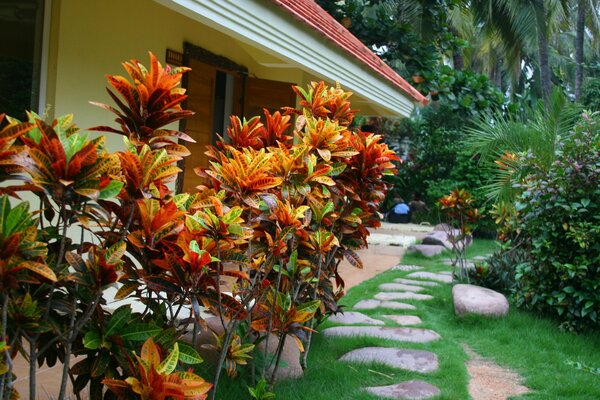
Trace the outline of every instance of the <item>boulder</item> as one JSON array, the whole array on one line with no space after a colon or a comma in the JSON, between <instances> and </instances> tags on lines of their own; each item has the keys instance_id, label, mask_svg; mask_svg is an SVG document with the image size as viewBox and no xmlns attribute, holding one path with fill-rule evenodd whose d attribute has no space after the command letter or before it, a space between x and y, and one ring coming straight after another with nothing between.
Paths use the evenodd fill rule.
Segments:
<instances>
[{"instance_id":1,"label":"boulder","mask_svg":"<svg viewBox=\"0 0 600 400\"><path fill-rule=\"evenodd\" d=\"M451 226L445 223L441 223L434 226L433 231L437 231L448 232L449 230L453 229Z\"/></svg>"},{"instance_id":2,"label":"boulder","mask_svg":"<svg viewBox=\"0 0 600 400\"><path fill-rule=\"evenodd\" d=\"M296 379L303 376L303 370L300 364L300 351L295 341L291 337L287 337L285 342L281 356L280 363L277 373L276 380L287 379ZM272 334L269 339L268 350L269 357L266 359L272 359L271 355L274 355L279 344L279 338ZM265 339L258 344L257 349L260 352L264 354L266 342ZM269 375L272 373L273 367L269 368Z\"/></svg>"},{"instance_id":3,"label":"boulder","mask_svg":"<svg viewBox=\"0 0 600 400\"><path fill-rule=\"evenodd\" d=\"M435 230L423 238L422 244L441 245L445 247L451 251L453 247L454 238L460 237L461 233L460 230L448 228L448 230ZM465 246L469 246L472 242L472 236L468 235L464 243ZM455 244L458 246L462 246L462 243L458 242Z\"/></svg>"},{"instance_id":4,"label":"boulder","mask_svg":"<svg viewBox=\"0 0 600 400\"><path fill-rule=\"evenodd\" d=\"M455 312L457 316L462 316L467 314L471 314L489 316L507 316L509 309L509 305L506 297L502 294L490 289L468 284L458 284L453 287L452 293Z\"/></svg>"},{"instance_id":5,"label":"boulder","mask_svg":"<svg viewBox=\"0 0 600 400\"><path fill-rule=\"evenodd\" d=\"M419 253L426 257L432 257L442 253L446 248L442 245L431 245L422 244L418 245L413 245L407 248L407 253Z\"/></svg>"}]
</instances>

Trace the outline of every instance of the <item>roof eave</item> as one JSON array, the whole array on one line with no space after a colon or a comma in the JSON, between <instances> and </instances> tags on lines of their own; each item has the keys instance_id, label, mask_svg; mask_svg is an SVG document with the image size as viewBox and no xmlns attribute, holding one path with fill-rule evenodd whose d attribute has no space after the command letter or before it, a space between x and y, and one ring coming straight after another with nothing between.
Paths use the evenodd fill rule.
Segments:
<instances>
[{"instance_id":1,"label":"roof eave","mask_svg":"<svg viewBox=\"0 0 600 400\"><path fill-rule=\"evenodd\" d=\"M154 0L206 25L235 37L248 44L280 58L315 76L330 82L339 82L344 89L351 91L373 103L380 109L387 111L386 116L409 116L416 104L400 87L369 69L359 60L330 43L308 26L299 22L266 0L246 0L243 8L231 1L219 0Z\"/></svg>"}]
</instances>

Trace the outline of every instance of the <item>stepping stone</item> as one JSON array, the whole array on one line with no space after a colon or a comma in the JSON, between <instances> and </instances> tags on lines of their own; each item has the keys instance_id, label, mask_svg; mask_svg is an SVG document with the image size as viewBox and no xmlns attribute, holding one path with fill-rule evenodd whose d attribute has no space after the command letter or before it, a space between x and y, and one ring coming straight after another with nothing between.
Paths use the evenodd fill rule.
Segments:
<instances>
[{"instance_id":1,"label":"stepping stone","mask_svg":"<svg viewBox=\"0 0 600 400\"><path fill-rule=\"evenodd\" d=\"M506 297L502 294L487 288L466 284L458 284L453 287L452 294L456 316L461 316L467 314L472 314L488 316L507 316L509 309L509 305Z\"/></svg>"},{"instance_id":2,"label":"stepping stone","mask_svg":"<svg viewBox=\"0 0 600 400\"><path fill-rule=\"evenodd\" d=\"M333 337L351 337L364 336L374 338L387 339L407 342L422 343L433 341L441 338L439 334L434 331L427 329L399 327L382 327L360 326L342 326L338 327L327 328L321 332L326 336Z\"/></svg>"},{"instance_id":3,"label":"stepping stone","mask_svg":"<svg viewBox=\"0 0 600 400\"><path fill-rule=\"evenodd\" d=\"M395 281L393 282L401 283L409 285L430 286L439 286L439 284L435 282L409 279L401 278L397 278L393 280Z\"/></svg>"},{"instance_id":4,"label":"stepping stone","mask_svg":"<svg viewBox=\"0 0 600 400\"><path fill-rule=\"evenodd\" d=\"M413 310L417 308L413 305L399 302L391 301L383 301L368 299L370 300L362 300L355 304L354 309L363 309L367 310L379 308L396 309L400 309Z\"/></svg>"},{"instance_id":5,"label":"stepping stone","mask_svg":"<svg viewBox=\"0 0 600 400\"><path fill-rule=\"evenodd\" d=\"M358 312L351 311L347 311L336 315L333 315L328 318L328 321L336 323L344 324L349 325L355 324L374 325L386 325L383 321L372 318L362 313Z\"/></svg>"},{"instance_id":6,"label":"stepping stone","mask_svg":"<svg viewBox=\"0 0 600 400\"><path fill-rule=\"evenodd\" d=\"M450 271L441 271L437 273L444 275L452 276L452 272Z\"/></svg>"},{"instance_id":7,"label":"stepping stone","mask_svg":"<svg viewBox=\"0 0 600 400\"><path fill-rule=\"evenodd\" d=\"M473 261L484 261L488 260L489 256L475 256L474 258L473 256Z\"/></svg>"},{"instance_id":8,"label":"stepping stone","mask_svg":"<svg viewBox=\"0 0 600 400\"><path fill-rule=\"evenodd\" d=\"M367 347L354 350L347 353L340 358L340 361L364 363L379 363L394 368L423 373L427 373L437 370L439 366L438 358L435 354L427 351L381 347Z\"/></svg>"},{"instance_id":9,"label":"stepping stone","mask_svg":"<svg viewBox=\"0 0 600 400\"><path fill-rule=\"evenodd\" d=\"M422 323L422 321L418 316L402 315L384 315L384 317L393 321L399 324L400 325L417 325Z\"/></svg>"},{"instance_id":10,"label":"stepping stone","mask_svg":"<svg viewBox=\"0 0 600 400\"><path fill-rule=\"evenodd\" d=\"M410 292L380 292L373 297L378 300L384 301L395 300L429 300L433 299L433 296L429 295Z\"/></svg>"},{"instance_id":11,"label":"stepping stone","mask_svg":"<svg viewBox=\"0 0 600 400\"><path fill-rule=\"evenodd\" d=\"M419 380L413 380L399 383L394 385L374 387L367 387L365 390L380 397L392 399L405 399L418 400L431 398L440 394L440 390L435 386Z\"/></svg>"},{"instance_id":12,"label":"stepping stone","mask_svg":"<svg viewBox=\"0 0 600 400\"><path fill-rule=\"evenodd\" d=\"M422 244L420 245L413 245L408 247L407 253L419 253L426 257L432 257L442 253L447 249L443 246L439 245L430 245Z\"/></svg>"},{"instance_id":13,"label":"stepping stone","mask_svg":"<svg viewBox=\"0 0 600 400\"><path fill-rule=\"evenodd\" d=\"M424 271L418 271L412 273L408 275L407 276L411 278L416 278L427 279L444 283L451 283L452 281L452 276L450 275L445 274L428 272Z\"/></svg>"},{"instance_id":14,"label":"stepping stone","mask_svg":"<svg viewBox=\"0 0 600 400\"><path fill-rule=\"evenodd\" d=\"M397 265L393 267L389 270L396 271L414 271L421 270L425 267L414 265Z\"/></svg>"},{"instance_id":15,"label":"stepping stone","mask_svg":"<svg viewBox=\"0 0 600 400\"><path fill-rule=\"evenodd\" d=\"M399 283L387 283L379 285L379 289L383 291L403 291L418 292L426 289L421 286L410 285Z\"/></svg>"}]
</instances>

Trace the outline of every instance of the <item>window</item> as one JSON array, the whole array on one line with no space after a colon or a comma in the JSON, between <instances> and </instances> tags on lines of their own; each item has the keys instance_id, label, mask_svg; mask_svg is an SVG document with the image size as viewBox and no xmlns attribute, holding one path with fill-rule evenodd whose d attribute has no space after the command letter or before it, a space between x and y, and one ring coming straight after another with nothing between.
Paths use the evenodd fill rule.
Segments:
<instances>
[{"instance_id":1,"label":"window","mask_svg":"<svg viewBox=\"0 0 600 400\"><path fill-rule=\"evenodd\" d=\"M31 110L38 111L40 84L44 13L44 0L0 0L0 58L0 111L19 119L25 119L25 110Z\"/></svg>"}]
</instances>

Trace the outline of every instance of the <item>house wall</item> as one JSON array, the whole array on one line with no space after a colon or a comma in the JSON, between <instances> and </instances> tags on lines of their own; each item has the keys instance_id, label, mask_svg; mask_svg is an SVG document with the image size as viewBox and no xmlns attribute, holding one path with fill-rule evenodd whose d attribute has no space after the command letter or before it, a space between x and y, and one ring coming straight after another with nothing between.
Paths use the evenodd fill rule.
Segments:
<instances>
[{"instance_id":1,"label":"house wall","mask_svg":"<svg viewBox=\"0 0 600 400\"><path fill-rule=\"evenodd\" d=\"M120 63L135 58L147 66L148 60L147 51L152 51L164 65L165 52L167 48L182 52L185 40L247 67L251 76L306 85L305 73L296 68L269 68L260 64L279 64L283 62L261 51L240 43L228 36L150 0L54 0L52 4L50 52L46 103L50 105L51 116L74 113L76 122L82 129L97 125L114 124L112 114L102 109L89 105L88 100L112 103L105 90L107 74L125 74ZM115 135L108 135L109 150L122 149L122 140Z\"/></svg>"}]
</instances>

